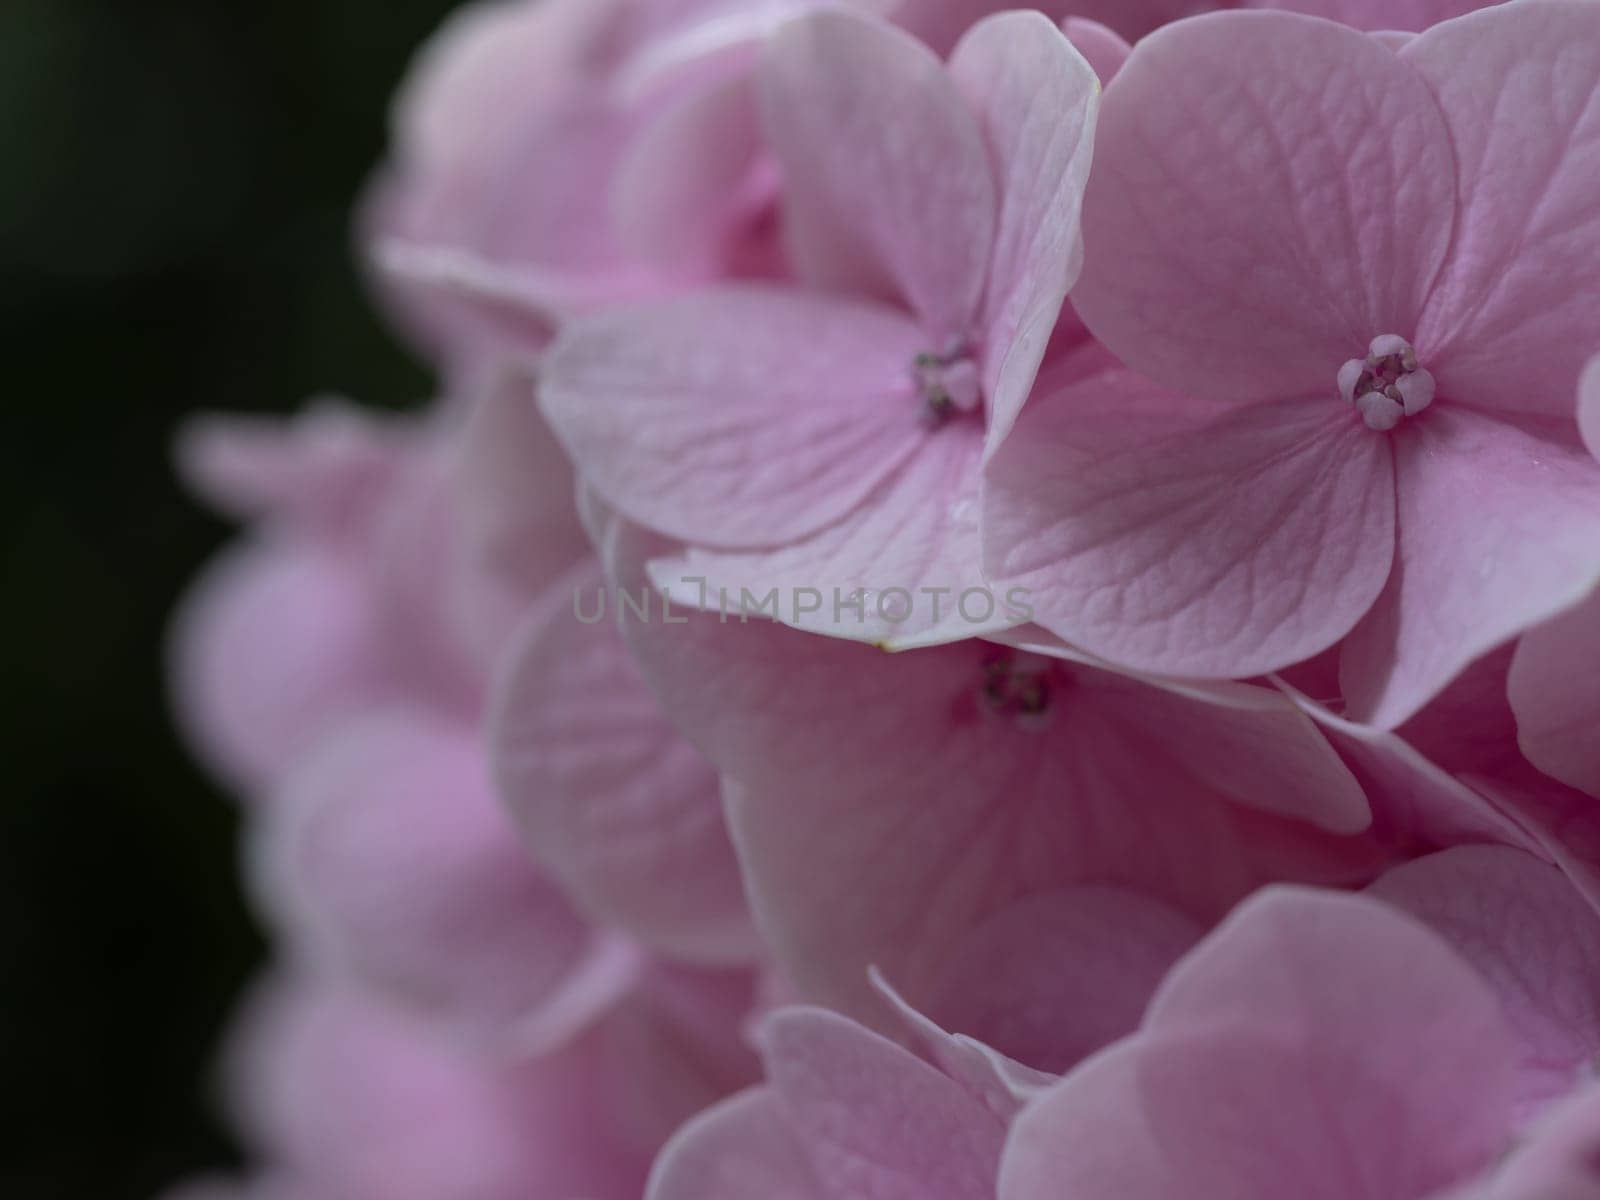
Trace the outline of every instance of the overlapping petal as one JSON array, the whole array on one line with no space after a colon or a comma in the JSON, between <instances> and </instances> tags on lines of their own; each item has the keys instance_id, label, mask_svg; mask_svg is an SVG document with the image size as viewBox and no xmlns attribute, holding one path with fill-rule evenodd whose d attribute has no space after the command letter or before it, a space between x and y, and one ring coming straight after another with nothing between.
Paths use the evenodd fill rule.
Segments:
<instances>
[{"instance_id":1,"label":"overlapping petal","mask_svg":"<svg viewBox=\"0 0 1600 1200\"><path fill-rule=\"evenodd\" d=\"M749 960L758 953L723 816L718 775L670 726L634 669L610 608L621 601L596 566L581 567L554 589L520 633L506 660L495 706L491 752L502 795L523 832L529 853L598 919L625 929L640 941L672 955L715 962Z\"/></svg>"},{"instance_id":2,"label":"overlapping petal","mask_svg":"<svg viewBox=\"0 0 1600 1200\"><path fill-rule=\"evenodd\" d=\"M1422 76L1437 95L1457 164L1456 240L1418 331L1418 350L1437 375L1442 393L1463 404L1566 418L1579 371L1600 341L1600 266L1590 251L1600 237L1600 11L1583 0L1525 0L1514 5L1496 5L1428 31L1403 50L1398 60Z\"/></svg>"},{"instance_id":3,"label":"overlapping petal","mask_svg":"<svg viewBox=\"0 0 1600 1200\"><path fill-rule=\"evenodd\" d=\"M1072 643L1113 662L1176 675L1238 677L1275 669L1315 654L1347 633L1377 597L1390 571L1394 527L1393 469L1389 448L1344 411L1318 400L1271 404L1229 413L1158 389L1130 373L1111 373L1052 394L1036 395L986 470L983 535L986 571L998 582L1030 589L1037 622Z\"/></svg>"},{"instance_id":4,"label":"overlapping petal","mask_svg":"<svg viewBox=\"0 0 1600 1200\"><path fill-rule=\"evenodd\" d=\"M1595 597L1529 632L1519 641L1508 677L1509 697L1516 715L1519 742L1525 754L1536 766L1565 783L1600 797L1600 705L1600 597Z\"/></svg>"},{"instance_id":5,"label":"overlapping petal","mask_svg":"<svg viewBox=\"0 0 1600 1200\"><path fill-rule=\"evenodd\" d=\"M785 219L805 232L789 246L799 276L822 286L874 284L886 299L902 299L925 325L937 352L947 340L967 337L977 315L987 275L998 212L997 187L979 122L940 60L916 39L881 23L837 9L791 23L773 38L761 78L768 136L785 174Z\"/></svg>"},{"instance_id":6,"label":"overlapping petal","mask_svg":"<svg viewBox=\"0 0 1600 1200\"><path fill-rule=\"evenodd\" d=\"M1147 38L1108 89L1100 120L1095 166L1084 201L1085 266L1072 299L1091 330L1132 368L1171 388L1237 403L1312 394L1336 402L1335 373L1377 334L1413 332L1453 235L1454 169L1446 125L1423 78L1374 40L1330 23L1278 13L1228 12L1174 25Z\"/></svg>"},{"instance_id":7,"label":"overlapping petal","mask_svg":"<svg viewBox=\"0 0 1600 1200\"><path fill-rule=\"evenodd\" d=\"M1341 661L1341 682L1353 714L1371 723L1390 728L1411 716L1472 661L1516 634L1580 602L1600 581L1600 472L1590 458L1463 408L1437 411L1394 437L1398 538L1394 568L1384 592L1346 642Z\"/></svg>"},{"instance_id":8,"label":"overlapping petal","mask_svg":"<svg viewBox=\"0 0 1600 1200\"><path fill-rule=\"evenodd\" d=\"M911 321L885 308L793 291L749 289L713 292L603 314L570 329L551 351L541 373L540 402L557 435L595 488L627 516L679 538L732 546L768 545L812 533L849 512L915 450L925 434L917 425L907 371L923 340Z\"/></svg>"}]
</instances>

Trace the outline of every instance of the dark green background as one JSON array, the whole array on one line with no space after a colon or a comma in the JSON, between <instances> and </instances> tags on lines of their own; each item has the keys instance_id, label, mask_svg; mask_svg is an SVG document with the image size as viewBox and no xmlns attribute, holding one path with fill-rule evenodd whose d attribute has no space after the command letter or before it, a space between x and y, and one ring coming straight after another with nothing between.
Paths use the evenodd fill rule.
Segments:
<instances>
[{"instance_id":1,"label":"dark green background","mask_svg":"<svg viewBox=\"0 0 1600 1200\"><path fill-rule=\"evenodd\" d=\"M348 208L384 142L387 99L410 53L452 4L442 0L0 0L0 457L6 751L0 784L0 1194L8 1200L139 1198L233 1153L210 1113L207 1072L219 1024L261 950L236 890L231 804L187 760L168 725L160 663L166 616L183 583L228 531L181 496L169 474L167 448L175 423L194 409L284 410L323 390L391 406L424 398L428 383L370 313L351 262Z\"/></svg>"}]
</instances>

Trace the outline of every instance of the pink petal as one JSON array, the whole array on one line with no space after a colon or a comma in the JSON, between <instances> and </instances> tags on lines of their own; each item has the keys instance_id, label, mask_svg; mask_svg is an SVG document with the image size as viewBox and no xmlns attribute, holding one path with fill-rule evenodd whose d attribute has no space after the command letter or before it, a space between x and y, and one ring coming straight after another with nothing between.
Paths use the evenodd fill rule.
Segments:
<instances>
[{"instance_id":1,"label":"pink petal","mask_svg":"<svg viewBox=\"0 0 1600 1200\"><path fill-rule=\"evenodd\" d=\"M1247 0L1243 7L1286 10L1324 18L1369 31L1423 31L1434 25L1486 6L1485 0Z\"/></svg>"},{"instance_id":2,"label":"pink petal","mask_svg":"<svg viewBox=\"0 0 1600 1200\"><path fill-rule=\"evenodd\" d=\"M1037 729L985 710L979 702L993 648L975 642L895 654L813 637L764 622L697 615L681 626L629 622L628 632L664 708L730 778L726 799L758 921L803 994L882 1023L882 1004L867 987L866 968L875 963L919 1008L945 966L951 948L984 921L1029 897L1085 883L1129 888L1208 920L1266 877L1344 867L1345 844L1250 812L1181 758L1150 754L1154 732L1133 736L1102 701L1117 678L1094 670L1070 670L1058 680L1059 718Z\"/></svg>"},{"instance_id":3,"label":"pink petal","mask_svg":"<svg viewBox=\"0 0 1600 1200\"><path fill-rule=\"evenodd\" d=\"M1147 1033L1123 1043L1070 1076L1020 1119L1010 1138L1000 1191L1001 1200L1043 1200L1063 1195L1122 1200L1273 1200L1286 1195L1338 1200L1357 1195L1423 1197L1494 1160L1508 1133L1514 1078L1508 1036L1495 996L1462 960L1416 923L1364 898L1275 887L1248 901L1172 974L1146 1020Z\"/></svg>"},{"instance_id":4,"label":"pink petal","mask_svg":"<svg viewBox=\"0 0 1600 1200\"><path fill-rule=\"evenodd\" d=\"M1452 772L1511 778L1529 770L1519 747L1516 720L1507 696L1507 680L1515 646L1509 643L1469 665L1442 693L1396 730L1403 739L1435 763Z\"/></svg>"},{"instance_id":5,"label":"pink petal","mask_svg":"<svg viewBox=\"0 0 1600 1200\"><path fill-rule=\"evenodd\" d=\"M507 132L495 119L522 101L547 102L583 80L594 67L596 54L626 9L625 0L559 0L536 8L522 6L466 9L447 22L421 50L395 100L393 119L397 141L407 159L441 168L483 159Z\"/></svg>"},{"instance_id":6,"label":"pink petal","mask_svg":"<svg viewBox=\"0 0 1600 1200\"><path fill-rule=\"evenodd\" d=\"M1084 211L1086 262L1072 300L1092 332L1133 369L1175 389L1236 402L1305 394L1335 402L1337 369L1380 333L1412 331L1450 240L1453 176L1446 130L1426 85L1385 47L1353 30L1285 13L1229 12L1171 25L1142 41L1107 93Z\"/></svg>"},{"instance_id":7,"label":"pink petal","mask_svg":"<svg viewBox=\"0 0 1600 1200\"><path fill-rule=\"evenodd\" d=\"M381 602L374 620L390 646L389 656L411 695L421 695L443 708L475 718L481 709L486 678L474 639L491 631L464 628L459 605L475 583L462 544L453 462L442 454L418 462L394 487L374 531L367 570Z\"/></svg>"},{"instance_id":8,"label":"pink petal","mask_svg":"<svg viewBox=\"0 0 1600 1200\"><path fill-rule=\"evenodd\" d=\"M902 1032L909 1034L920 1053L984 1103L991 1113L1008 1123L1025 1103L1056 1081L1056 1075L1028 1067L968 1035L951 1033L907 1002L875 967L869 969L869 977L875 989L898 1018Z\"/></svg>"},{"instance_id":9,"label":"pink petal","mask_svg":"<svg viewBox=\"0 0 1600 1200\"><path fill-rule=\"evenodd\" d=\"M393 1200L503 1200L531 1196L582 1196L598 1200L633 1200L642 1187L648 1159L618 1134L611 1110L612 1100L592 1039L552 1056L510 1064L465 1053L433 1025L377 1003L368 995L308 978L277 981L248 1006L228 1064L232 1095L250 1144L291 1174L315 1182L316 1194L334 1197L370 1196Z\"/></svg>"},{"instance_id":10,"label":"pink petal","mask_svg":"<svg viewBox=\"0 0 1600 1200\"><path fill-rule=\"evenodd\" d=\"M474 403L460 436L453 471L453 500L463 563L456 600L462 639L475 647L482 663L494 662L506 640L536 598L588 553L588 544L577 518L574 498L576 483L572 468L539 411L533 379L523 372L508 369L492 372Z\"/></svg>"},{"instance_id":11,"label":"pink petal","mask_svg":"<svg viewBox=\"0 0 1600 1200\"><path fill-rule=\"evenodd\" d=\"M1600 797L1600 629L1600 595L1524 634L1516 650L1508 678L1509 698L1515 712L1520 745L1533 764L1564 783Z\"/></svg>"},{"instance_id":12,"label":"pink petal","mask_svg":"<svg viewBox=\"0 0 1600 1200\"><path fill-rule=\"evenodd\" d=\"M708 1110L687 1124L662 1151L653 1169L644 1200L826 1200L772 1089L757 1087Z\"/></svg>"},{"instance_id":13,"label":"pink petal","mask_svg":"<svg viewBox=\"0 0 1600 1200\"><path fill-rule=\"evenodd\" d=\"M1578 411L1579 428L1586 446L1592 455L1600 458L1600 354L1590 360L1580 380Z\"/></svg>"},{"instance_id":14,"label":"pink petal","mask_svg":"<svg viewBox=\"0 0 1600 1200\"><path fill-rule=\"evenodd\" d=\"M1044 14L1013 12L983 20L963 38L950 59L950 72L980 120L984 137L998 169L1000 209L983 310L983 378L988 407L990 445L997 444L1007 434L1032 386L1068 289L1076 278L1082 259L1080 208L1093 150L1100 91L1091 67Z\"/></svg>"},{"instance_id":15,"label":"pink petal","mask_svg":"<svg viewBox=\"0 0 1600 1200\"><path fill-rule=\"evenodd\" d=\"M255 848L255 876L266 905L308 956L387 992L391 998L484 1039L510 1036L517 1026L528 1026L599 948L560 891L534 869L488 787L481 745L472 731L421 713L397 710L356 721L297 766L266 812ZM614 1001L615 988L597 986L589 995L589 1015Z\"/></svg>"},{"instance_id":16,"label":"pink petal","mask_svg":"<svg viewBox=\"0 0 1600 1200\"><path fill-rule=\"evenodd\" d=\"M943 971L925 1003L929 1016L943 1026L968 1035L1031 1068L1060 1073L1137 1028L1151 996L1171 966L1200 939L1204 929L1195 921L1137 892L1083 887L1035 896L1007 908L950 945Z\"/></svg>"},{"instance_id":17,"label":"pink petal","mask_svg":"<svg viewBox=\"0 0 1600 1200\"><path fill-rule=\"evenodd\" d=\"M1373 818L1372 833L1379 843L1412 854L1417 847L1438 848L1465 843L1504 844L1543 855L1540 840L1509 814L1509 810L1436 765L1399 735L1344 719L1280 680L1279 687L1320 727L1362 787L1369 800Z\"/></svg>"},{"instance_id":18,"label":"pink petal","mask_svg":"<svg viewBox=\"0 0 1600 1200\"><path fill-rule=\"evenodd\" d=\"M1457 233L1448 268L1434 291L1414 344L1437 377L1442 395L1474 405L1567 417L1579 370L1600 343L1600 263L1590 251L1600 237L1600 9L1567 0L1532 0L1511 6L1496 6L1433 29L1402 50L1399 60L1421 74L1438 95L1458 163Z\"/></svg>"},{"instance_id":19,"label":"pink petal","mask_svg":"<svg viewBox=\"0 0 1600 1200\"><path fill-rule=\"evenodd\" d=\"M828 10L794 20L772 38L762 79L768 136L785 172L787 216L807 231L794 264L801 278L821 283L839 281L836 269L814 252L828 243L818 231L825 230L867 256L874 274L886 281L921 320L939 352L947 341L970 336L979 307L996 223L996 186L979 124L939 60L914 38L885 24L844 10Z\"/></svg>"},{"instance_id":20,"label":"pink petal","mask_svg":"<svg viewBox=\"0 0 1600 1200\"><path fill-rule=\"evenodd\" d=\"M1468 1065L1441 1058L1415 1060L1420 1072L1401 1076L1364 1044L1342 1057L1333 1052L1296 1054L1293 1045L1256 1044L1229 1032L1168 1033L1124 1041L1057 1086L1020 1117L1009 1139L997 1196L1004 1200L1268 1200L1348 1200L1352 1196L1433 1197L1468 1172L1488 1167L1507 1137L1509 1121L1497 1062L1468 1039L1479 1031L1467 1020L1455 1020L1448 1034L1434 1033L1428 1044L1442 1054L1468 1053Z\"/></svg>"},{"instance_id":21,"label":"pink petal","mask_svg":"<svg viewBox=\"0 0 1600 1200\"><path fill-rule=\"evenodd\" d=\"M1303 820L1335 833L1354 834L1367 829L1372 817L1361 787L1310 719L1282 696L1255 685L1208 682L1189 685L1167 679L1138 680L1107 672L1099 678L1101 713L1153 762L1168 762L1174 770L1259 811Z\"/></svg>"},{"instance_id":22,"label":"pink petal","mask_svg":"<svg viewBox=\"0 0 1600 1200\"><path fill-rule=\"evenodd\" d=\"M1504 641L1579 602L1600 580L1600 468L1589 458L1467 409L1447 406L1394 434L1398 499L1398 540L1394 570L1382 595L1345 644L1340 678L1352 713L1360 719L1390 729L1412 715L1472 661Z\"/></svg>"},{"instance_id":23,"label":"pink petal","mask_svg":"<svg viewBox=\"0 0 1600 1200\"><path fill-rule=\"evenodd\" d=\"M1596 1155L1600 1150L1600 1088L1591 1084L1554 1109L1529 1131L1528 1136L1506 1160L1504 1168L1482 1194L1484 1200L1593 1200L1600 1192L1600 1173L1596 1167Z\"/></svg>"},{"instance_id":24,"label":"pink petal","mask_svg":"<svg viewBox=\"0 0 1600 1200\"><path fill-rule=\"evenodd\" d=\"M476 355L522 345L541 346L554 317L606 297L637 295L652 275L621 256L603 198L635 125L590 80L554 96L536 95L478 125L495 130L502 142L478 148L479 161L399 167L373 194L364 229L380 298L404 330L451 369L469 368Z\"/></svg>"},{"instance_id":25,"label":"pink petal","mask_svg":"<svg viewBox=\"0 0 1600 1200\"><path fill-rule=\"evenodd\" d=\"M336 721L394 695L397 690L386 646L376 627L374 596L365 582L333 553L290 541L238 545L214 561L186 595L173 621L169 654L173 706L196 753L226 780L253 796L270 785Z\"/></svg>"},{"instance_id":26,"label":"pink petal","mask_svg":"<svg viewBox=\"0 0 1600 1200\"><path fill-rule=\"evenodd\" d=\"M759 1082L761 1065L748 1039L748 1024L754 1019L759 978L753 971L695 967L656 961L640 974L634 988L597 1028L607 1050L613 1120L630 1132L635 1143L659 1147L691 1117L724 1098Z\"/></svg>"},{"instance_id":27,"label":"pink petal","mask_svg":"<svg viewBox=\"0 0 1600 1200\"><path fill-rule=\"evenodd\" d=\"M988 1200L993 1190L1003 1136L1002 1124L961 1087L903 1049L831 1011L800 1008L781 1011L766 1022L761 1037L771 1087L788 1122L806 1150L824 1196L864 1195L885 1200Z\"/></svg>"},{"instance_id":28,"label":"pink petal","mask_svg":"<svg viewBox=\"0 0 1600 1200\"><path fill-rule=\"evenodd\" d=\"M713 768L668 725L635 669L610 612L598 621L609 590L596 564L571 573L524 625L503 664L492 722L492 755L501 790L536 860L591 914L664 953L709 962L748 960L756 951L738 869L723 821L719 780Z\"/></svg>"},{"instance_id":29,"label":"pink petal","mask_svg":"<svg viewBox=\"0 0 1600 1200\"><path fill-rule=\"evenodd\" d=\"M269 518L289 521L300 531L321 537L348 537L365 529L395 478L419 448L419 429L406 423L380 421L354 408L337 402L319 402L290 420L232 414L200 414L187 420L180 429L174 449L177 468L187 487L212 508L238 520Z\"/></svg>"},{"instance_id":30,"label":"pink petal","mask_svg":"<svg viewBox=\"0 0 1600 1200\"><path fill-rule=\"evenodd\" d=\"M1236 802L1265 812L1298 818L1337 832L1354 833L1367 829L1371 818L1361 787L1300 703L1283 689L1227 680L1190 680L1111 670L1105 662L1075 649L1036 626L1026 625L994 635L993 640L1041 655L1099 669L1102 687L1101 712L1117 721L1131 738L1151 738L1145 752L1156 758L1169 757L1182 762L1184 770L1230 794Z\"/></svg>"},{"instance_id":31,"label":"pink petal","mask_svg":"<svg viewBox=\"0 0 1600 1200\"><path fill-rule=\"evenodd\" d=\"M1013 1122L1003 1156L997 1192L998 1200L1060 1200L1065 1195L1092 1200L1238 1200L1234 1193L1185 1187L1186 1164L1168 1164L1144 1108L1142 1064L1166 1048L1160 1040L1134 1036L1095 1057L1033 1103Z\"/></svg>"},{"instance_id":32,"label":"pink petal","mask_svg":"<svg viewBox=\"0 0 1600 1200\"><path fill-rule=\"evenodd\" d=\"M1069 17L1080 17L1109 26L1123 38L1134 40L1170 21L1215 7L1209 0L1046 0L1030 7L1039 9L1054 21ZM901 0L891 10L896 23L910 30L940 53L947 52L967 29L986 17L1013 7L1007 0Z\"/></svg>"},{"instance_id":33,"label":"pink petal","mask_svg":"<svg viewBox=\"0 0 1600 1200\"><path fill-rule=\"evenodd\" d=\"M944 428L921 445L914 456L845 518L805 539L777 549L740 552L690 549L683 556L652 565L652 577L685 605L731 613L754 612L776 588L776 603L766 605L769 614L800 629L893 647L963 639L1016 623L1016 610L987 587L978 569L977 525L981 435L976 423L961 422Z\"/></svg>"},{"instance_id":34,"label":"pink petal","mask_svg":"<svg viewBox=\"0 0 1600 1200\"><path fill-rule=\"evenodd\" d=\"M927 433L919 424L908 372L925 339L915 327L889 310L796 292L731 288L607 313L572 326L550 352L541 377L540 398L547 417L585 478L625 515L678 538L734 546L772 545L806 535L847 514L916 449Z\"/></svg>"},{"instance_id":35,"label":"pink petal","mask_svg":"<svg viewBox=\"0 0 1600 1200\"><path fill-rule=\"evenodd\" d=\"M595 309L620 302L641 300L670 290L661 274L635 265L592 271L553 269L530 264L508 264L501 256L455 247L388 238L373 242L373 264L378 273L436 328L426 337L443 340L455 350L446 350L452 375L471 385L484 360L529 361L547 346L561 324Z\"/></svg>"},{"instance_id":36,"label":"pink petal","mask_svg":"<svg viewBox=\"0 0 1600 1200\"><path fill-rule=\"evenodd\" d=\"M612 194L613 217L620 241L634 258L664 266L701 272L714 270L721 262L738 226L753 217L765 196L752 186L752 174L765 147L758 99L748 73L697 90L646 125L629 146L617 168Z\"/></svg>"},{"instance_id":37,"label":"pink petal","mask_svg":"<svg viewBox=\"0 0 1600 1200\"><path fill-rule=\"evenodd\" d=\"M1466 777L1466 782L1524 828L1533 853L1554 862L1595 909L1600 909L1600 816L1591 797L1530 770L1521 778Z\"/></svg>"},{"instance_id":38,"label":"pink petal","mask_svg":"<svg viewBox=\"0 0 1600 1200\"><path fill-rule=\"evenodd\" d=\"M1315 400L1257 406L1206 420L1213 407L1162 392L1127 372L1106 375L1056 394L1037 394L986 470L983 535L990 578L1029 589L1037 622L1069 642L1107 660L1144 671L1189 676L1249 676L1309 657L1346 634L1377 596L1389 571L1393 542L1392 466L1388 447L1334 402Z\"/></svg>"},{"instance_id":39,"label":"pink petal","mask_svg":"<svg viewBox=\"0 0 1600 1200\"><path fill-rule=\"evenodd\" d=\"M1531 1090L1545 1098L1569 1092L1600 1049L1600 931L1592 907L1560 870L1524 852L1504 847L1460 847L1429 856L1388 873L1367 891L1425 922L1458 951L1497 992L1509 1023L1520 1038Z\"/></svg>"},{"instance_id":40,"label":"pink petal","mask_svg":"<svg viewBox=\"0 0 1600 1200\"><path fill-rule=\"evenodd\" d=\"M1120 71L1131 51L1131 47L1126 40L1109 27L1098 22L1070 16L1062 25L1063 32L1095 72L1102 85L1108 85Z\"/></svg>"}]
</instances>

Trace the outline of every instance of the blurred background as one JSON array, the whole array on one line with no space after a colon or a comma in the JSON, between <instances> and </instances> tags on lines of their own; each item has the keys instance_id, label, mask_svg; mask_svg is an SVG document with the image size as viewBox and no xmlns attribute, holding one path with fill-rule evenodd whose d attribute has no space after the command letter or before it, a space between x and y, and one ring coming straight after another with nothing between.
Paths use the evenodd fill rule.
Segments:
<instances>
[{"instance_id":1,"label":"blurred background","mask_svg":"<svg viewBox=\"0 0 1600 1200\"><path fill-rule=\"evenodd\" d=\"M230 532L177 490L167 452L175 425L198 408L286 412L314 392L394 407L424 399L428 378L383 330L366 301L350 248L349 209L384 143L387 100L413 50L454 4L438 0L0 0L0 338L7 392L0 408L0 538L4 567L4 761L0 797L0 1196L8 1200L145 1198L192 1171L234 1161L209 1094L211 1056L234 994L256 964L261 945L237 893L232 803L190 762L169 725L162 670L164 624L185 582Z\"/></svg>"}]
</instances>

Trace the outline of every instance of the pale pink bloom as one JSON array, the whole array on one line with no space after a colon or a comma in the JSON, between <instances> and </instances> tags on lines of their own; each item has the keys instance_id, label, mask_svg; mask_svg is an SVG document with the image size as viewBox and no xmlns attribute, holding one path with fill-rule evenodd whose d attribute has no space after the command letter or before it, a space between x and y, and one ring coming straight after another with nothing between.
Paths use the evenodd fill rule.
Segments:
<instances>
[{"instance_id":1,"label":"pale pink bloom","mask_svg":"<svg viewBox=\"0 0 1600 1200\"><path fill-rule=\"evenodd\" d=\"M530 855L594 918L671 957L706 962L749 962L760 955L722 813L720 780L711 765L677 734L640 678L616 625L617 594L609 593L598 563L587 563L552 588L508 651L493 714L490 753L503 798L523 832Z\"/></svg>"},{"instance_id":2,"label":"pale pink bloom","mask_svg":"<svg viewBox=\"0 0 1600 1200\"><path fill-rule=\"evenodd\" d=\"M543 1057L504 1059L469 1053L428 1023L338 984L292 976L274 981L248 1005L228 1057L227 1084L232 1107L247 1146L268 1178L293 1182L303 1194L363 1200L638 1200L650 1155L677 1123L755 1077L753 1056L726 1032L738 1022L720 982L670 979L564 1047Z\"/></svg>"},{"instance_id":3,"label":"pale pink bloom","mask_svg":"<svg viewBox=\"0 0 1600 1200\"><path fill-rule=\"evenodd\" d=\"M1566 1087L1584 1070L1600 1032L1593 1001L1600 978L1600 951L1590 911L1555 871L1511 849L1455 850L1400 868L1363 897L1276 886L1250 899L1170 974L1150 1005L1140 1031L1079 1068L1027 1109L1014 1125L1001 1174L999 1200L1130 1200L1381 1196L1401 1200L1441 1197L1493 1170L1560 1075Z\"/></svg>"},{"instance_id":4,"label":"pale pink bloom","mask_svg":"<svg viewBox=\"0 0 1600 1200\"><path fill-rule=\"evenodd\" d=\"M624 514L694 546L686 562L662 567L664 575L708 575L716 587L794 585L869 591L861 617L801 619L850 638L911 637L941 623L925 605L881 617L874 597L891 587L976 585L976 490L986 431L1007 428L1033 380L1078 260L1077 205L1089 159L1098 89L1092 72L1066 39L1038 13L988 18L966 34L946 65L915 39L880 22L838 11L798 18L772 36L760 74L766 137L784 175L784 232L791 265L805 287L722 288L607 312L572 325L552 349L542 374L541 403L585 479Z\"/></svg>"},{"instance_id":5,"label":"pale pink bloom","mask_svg":"<svg viewBox=\"0 0 1600 1200\"><path fill-rule=\"evenodd\" d=\"M1314 727L1272 691L1243 685L1173 687L981 640L892 654L835 639L819 639L768 621L678 613L685 624L625 622L647 677L669 715L725 774L729 818L757 919L781 965L807 997L880 1024L886 1013L866 982L872 964L934 1019L1038 1066L1061 1067L1127 1025L1170 957L1250 890L1275 878L1364 883L1380 860L1366 839L1316 831L1309 821L1349 835L1369 820L1361 790ZM1072 994L1115 1014L1084 1030L1051 1024L1052 1001Z\"/></svg>"},{"instance_id":6,"label":"pale pink bloom","mask_svg":"<svg viewBox=\"0 0 1600 1200\"><path fill-rule=\"evenodd\" d=\"M219 557L192 588L174 620L171 653L174 705L198 752L247 797L269 788L343 718L396 703L417 703L469 717L482 709L489 669L526 607L587 550L572 504L573 475L532 404L527 381L511 374L490 376L462 431L449 411L423 421L373 416L348 408L320 406L291 421L208 417L189 426L179 444L180 462L197 491L222 511L253 523L245 539Z\"/></svg>"},{"instance_id":7,"label":"pale pink bloom","mask_svg":"<svg viewBox=\"0 0 1600 1200\"><path fill-rule=\"evenodd\" d=\"M291 422L256 418L204 417L187 426L178 444L179 467L194 489L222 512L254 523L249 538L226 551L192 585L173 621L170 652L173 701L180 722L201 757L247 797L266 787L337 718L401 694L396 661L377 613L381 605L374 583L374 550L399 481L422 452L420 431L405 423L385 424L348 407L322 405Z\"/></svg>"},{"instance_id":8,"label":"pale pink bloom","mask_svg":"<svg viewBox=\"0 0 1600 1200\"><path fill-rule=\"evenodd\" d=\"M743 61L764 30L815 0L541 0L471 5L445 26L425 48L395 104L393 157L374 187L364 231L392 309L449 371L469 370L498 346L537 347L565 313L711 276L771 270L770 186L755 169L759 147Z\"/></svg>"},{"instance_id":9,"label":"pale pink bloom","mask_svg":"<svg viewBox=\"0 0 1600 1200\"><path fill-rule=\"evenodd\" d=\"M1590 251L1600 226L1600 8L1573 0L1522 0L1437 25L1396 50L1338 25L1284 13L1222 13L1171 26L1142 42L1109 90L1085 212L1086 270L1073 298L1092 331L1133 369L1052 393L1036 392L1017 431L988 466L984 511L987 564L994 578L1031 586L1039 622L1075 645L1136 668L1193 676L1244 676L1280 668L1342 641L1341 686L1353 715L1388 728L1403 722L1474 658L1581 599L1600 578L1600 468L1577 448L1570 400L1584 358L1600 340L1600 263Z\"/></svg>"},{"instance_id":10,"label":"pale pink bloom","mask_svg":"<svg viewBox=\"0 0 1600 1200\"><path fill-rule=\"evenodd\" d=\"M353 980L476 1045L521 1053L560 1044L633 987L644 965L636 949L580 916L559 886L536 869L490 787L483 741L472 724L412 705L353 716L294 764L273 796L253 817L248 859L256 899L293 957L326 976Z\"/></svg>"},{"instance_id":11,"label":"pale pink bloom","mask_svg":"<svg viewBox=\"0 0 1600 1200\"><path fill-rule=\"evenodd\" d=\"M750 68L762 40L786 21L814 9L838 6L890 19L942 56L977 22L1013 7L1004 0L558 0L473 5L444 27L420 56L395 106L393 157L374 187L363 234L376 261L382 294L403 324L450 369L465 369L500 350L537 348L563 318L589 308L723 278L781 275L785 270L772 225L776 178L767 156ZM1201 0L1052 0L1038 6L1053 20L1069 16L1134 39L1167 21L1213 6Z\"/></svg>"}]
</instances>

